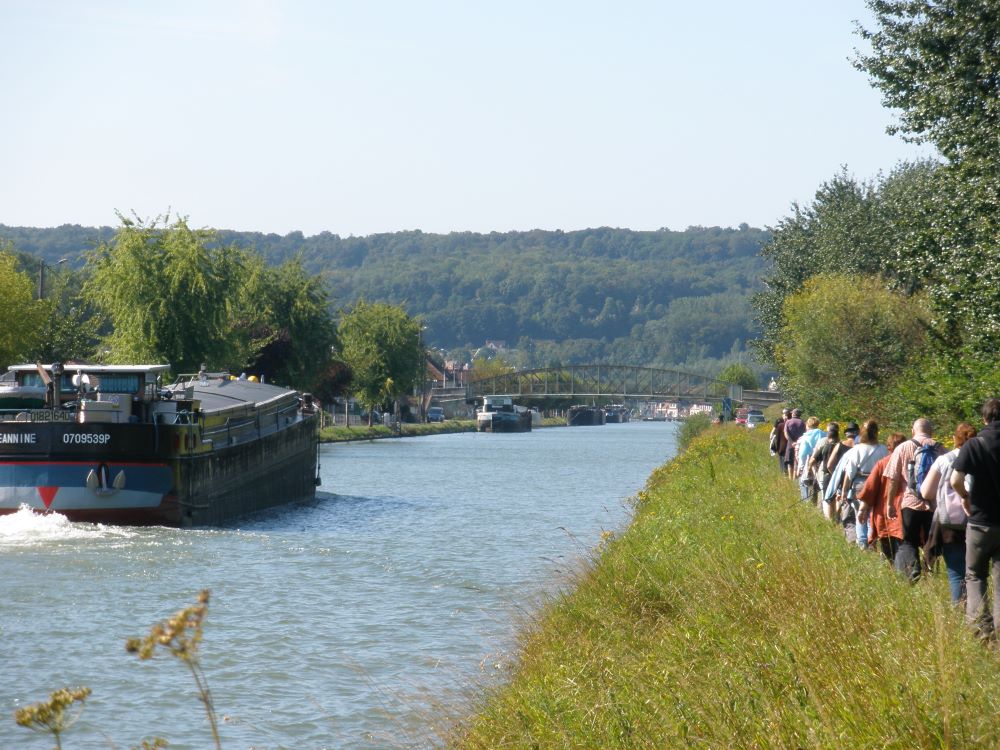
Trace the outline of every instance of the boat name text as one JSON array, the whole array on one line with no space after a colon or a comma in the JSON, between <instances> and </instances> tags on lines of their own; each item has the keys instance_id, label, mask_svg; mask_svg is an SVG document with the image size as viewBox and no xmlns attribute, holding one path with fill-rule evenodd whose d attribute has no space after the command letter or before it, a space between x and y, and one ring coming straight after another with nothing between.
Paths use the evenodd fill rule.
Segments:
<instances>
[{"instance_id":1,"label":"boat name text","mask_svg":"<svg viewBox=\"0 0 1000 750\"><path fill-rule=\"evenodd\" d=\"M111 440L111 435L107 433L65 433L63 436L63 444L70 444L106 445Z\"/></svg>"},{"instance_id":2,"label":"boat name text","mask_svg":"<svg viewBox=\"0 0 1000 750\"><path fill-rule=\"evenodd\" d=\"M37 444L37 433L8 433L6 434L0 434L0 444Z\"/></svg>"}]
</instances>

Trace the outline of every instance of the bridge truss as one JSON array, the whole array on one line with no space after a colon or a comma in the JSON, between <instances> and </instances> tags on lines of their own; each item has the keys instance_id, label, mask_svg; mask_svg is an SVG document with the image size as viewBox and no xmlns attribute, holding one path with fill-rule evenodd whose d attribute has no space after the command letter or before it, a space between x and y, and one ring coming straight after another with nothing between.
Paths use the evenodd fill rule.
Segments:
<instances>
[{"instance_id":1,"label":"bridge truss","mask_svg":"<svg viewBox=\"0 0 1000 750\"><path fill-rule=\"evenodd\" d=\"M472 380L467 383L467 398L473 398L488 395L505 395L526 399L560 398L669 400L684 401L720 401L726 397L738 402L743 399L741 386L681 371L644 367L613 365L573 365L564 367L516 371Z\"/></svg>"}]
</instances>

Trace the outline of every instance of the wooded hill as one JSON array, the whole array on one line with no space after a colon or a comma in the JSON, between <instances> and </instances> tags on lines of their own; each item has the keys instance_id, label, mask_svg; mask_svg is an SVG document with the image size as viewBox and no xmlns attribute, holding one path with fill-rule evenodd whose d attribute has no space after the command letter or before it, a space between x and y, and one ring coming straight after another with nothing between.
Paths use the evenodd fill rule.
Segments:
<instances>
[{"instance_id":1,"label":"wooded hill","mask_svg":"<svg viewBox=\"0 0 1000 750\"><path fill-rule=\"evenodd\" d=\"M217 230L219 244L257 248L271 265L299 256L307 269L326 275L334 305L347 308L360 298L400 304L426 322L426 344L456 353L475 350L489 340L501 340L517 350L509 355L519 366L542 366L556 362L605 361L641 365L703 365L743 350L746 340L757 335L748 302L767 266L758 252L770 235L743 224L738 229L693 227L683 231L638 231L604 228L568 232L548 231L431 234L411 231L344 238L327 232L307 237L298 231L284 235ZM82 264L82 252L113 236L113 227L89 228L72 225L46 229L0 226L0 241L11 240L16 250L40 256L50 264L66 257L74 267Z\"/></svg>"}]
</instances>

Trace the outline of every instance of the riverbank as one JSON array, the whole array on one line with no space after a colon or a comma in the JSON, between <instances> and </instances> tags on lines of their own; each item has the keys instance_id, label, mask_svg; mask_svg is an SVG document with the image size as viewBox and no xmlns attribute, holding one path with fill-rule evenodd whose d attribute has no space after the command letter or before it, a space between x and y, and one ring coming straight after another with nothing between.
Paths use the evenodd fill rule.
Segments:
<instances>
[{"instance_id":1,"label":"riverbank","mask_svg":"<svg viewBox=\"0 0 1000 750\"><path fill-rule=\"evenodd\" d=\"M400 434L394 433L391 429L382 425L344 427L340 426L323 428L320 432L319 442L324 443L332 443L419 436L476 431L476 422L472 420L447 420L443 422L431 423L402 423ZM564 418L546 418L535 429L567 425Z\"/></svg>"},{"instance_id":2,"label":"riverbank","mask_svg":"<svg viewBox=\"0 0 1000 750\"><path fill-rule=\"evenodd\" d=\"M950 607L943 573L913 586L902 583L877 556L847 545L834 527L801 502L768 453L766 432L727 427L712 429L695 439L684 454L655 471L637 501L635 521L619 539L609 539L568 592L548 605L524 632L518 663L508 684L485 697L455 729L448 745L455 748L535 747L638 748L688 747L980 747L996 745L1000 662L967 634L959 613Z\"/></svg>"},{"instance_id":3,"label":"riverbank","mask_svg":"<svg viewBox=\"0 0 1000 750\"><path fill-rule=\"evenodd\" d=\"M474 432L477 424L472 420L447 420L443 422L429 423L402 423L399 435L395 433L388 427L382 425L345 427L341 426L327 427L320 430L319 442L324 443L330 443L419 436L463 432Z\"/></svg>"}]
</instances>

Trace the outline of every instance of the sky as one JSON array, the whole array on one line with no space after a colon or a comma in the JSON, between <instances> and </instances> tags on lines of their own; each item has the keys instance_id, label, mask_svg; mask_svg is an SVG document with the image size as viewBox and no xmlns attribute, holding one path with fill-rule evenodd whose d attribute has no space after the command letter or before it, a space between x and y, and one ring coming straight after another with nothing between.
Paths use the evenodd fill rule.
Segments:
<instances>
[{"instance_id":1,"label":"sky","mask_svg":"<svg viewBox=\"0 0 1000 750\"><path fill-rule=\"evenodd\" d=\"M934 154L884 132L894 117L850 60L861 43L853 22L871 23L863 0L718 0L714 2L550 0L459 1L153 0L0 0L0 223L19 226L118 225L117 212L148 218L168 213L187 217L192 226L280 233L359 235L413 229L434 232L620 227L641 230L703 226L773 226L844 166L859 179L871 179L906 160Z\"/></svg>"}]
</instances>

